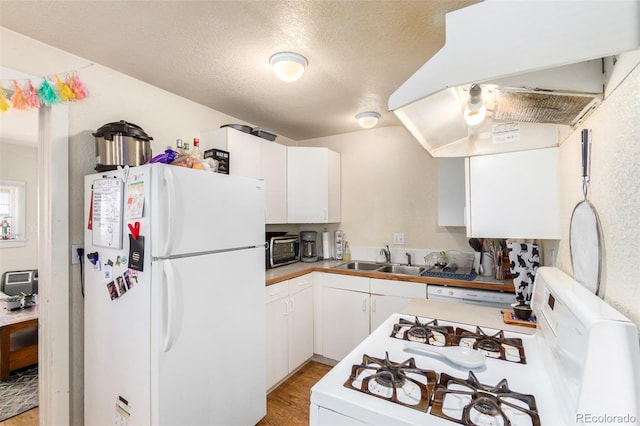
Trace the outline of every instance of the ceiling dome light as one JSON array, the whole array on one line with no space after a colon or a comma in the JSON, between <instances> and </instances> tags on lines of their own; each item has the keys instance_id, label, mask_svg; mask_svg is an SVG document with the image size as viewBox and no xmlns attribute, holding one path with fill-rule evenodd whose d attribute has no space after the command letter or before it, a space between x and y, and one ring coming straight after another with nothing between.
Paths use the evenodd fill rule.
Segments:
<instances>
[{"instance_id":1,"label":"ceiling dome light","mask_svg":"<svg viewBox=\"0 0 640 426\"><path fill-rule=\"evenodd\" d=\"M360 126L367 129L373 127L377 124L380 117L380 114L376 112L362 112L355 116Z\"/></svg>"},{"instance_id":2,"label":"ceiling dome light","mask_svg":"<svg viewBox=\"0 0 640 426\"><path fill-rule=\"evenodd\" d=\"M464 111L464 116L465 120L469 126L476 126L483 122L486 116L486 109L482 97L482 90L478 84L473 84L470 89L469 94L469 99Z\"/></svg>"},{"instance_id":3,"label":"ceiling dome light","mask_svg":"<svg viewBox=\"0 0 640 426\"><path fill-rule=\"evenodd\" d=\"M288 52L279 52L270 57L270 63L277 77L284 82L293 82L299 79L303 74L308 63L308 61L302 56L296 53Z\"/></svg>"}]
</instances>

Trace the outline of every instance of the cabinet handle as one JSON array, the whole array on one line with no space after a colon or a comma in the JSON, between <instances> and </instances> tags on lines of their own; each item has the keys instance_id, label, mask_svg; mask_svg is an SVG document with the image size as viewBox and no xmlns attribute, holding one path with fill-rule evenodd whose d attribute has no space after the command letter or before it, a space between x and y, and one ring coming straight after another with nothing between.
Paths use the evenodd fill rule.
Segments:
<instances>
[{"instance_id":1,"label":"cabinet handle","mask_svg":"<svg viewBox=\"0 0 640 426\"><path fill-rule=\"evenodd\" d=\"M289 312L294 312L294 300L292 299L289 300L290 304L290 308Z\"/></svg>"},{"instance_id":2,"label":"cabinet handle","mask_svg":"<svg viewBox=\"0 0 640 426\"><path fill-rule=\"evenodd\" d=\"M284 303L284 315L288 315L289 311L289 304L287 300L285 300Z\"/></svg>"},{"instance_id":3,"label":"cabinet handle","mask_svg":"<svg viewBox=\"0 0 640 426\"><path fill-rule=\"evenodd\" d=\"M362 304L362 311L365 312L367 311L367 303L366 299L363 299Z\"/></svg>"},{"instance_id":4,"label":"cabinet handle","mask_svg":"<svg viewBox=\"0 0 640 426\"><path fill-rule=\"evenodd\" d=\"M372 312L376 312L376 299L373 299L371 302L371 308Z\"/></svg>"}]
</instances>

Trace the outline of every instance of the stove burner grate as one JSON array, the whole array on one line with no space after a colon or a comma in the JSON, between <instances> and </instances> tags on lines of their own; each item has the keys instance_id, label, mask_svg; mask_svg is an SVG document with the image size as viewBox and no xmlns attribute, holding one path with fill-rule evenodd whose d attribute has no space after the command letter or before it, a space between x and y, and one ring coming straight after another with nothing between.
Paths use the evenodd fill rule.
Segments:
<instances>
[{"instance_id":1,"label":"stove burner grate","mask_svg":"<svg viewBox=\"0 0 640 426\"><path fill-rule=\"evenodd\" d=\"M415 358L410 358L400 363L390 361L387 352L384 359L377 358L364 354L362 364L353 364L351 375L343 386L352 389L424 412L427 411L437 380L437 374L431 370L424 370L416 367Z\"/></svg>"},{"instance_id":2,"label":"stove burner grate","mask_svg":"<svg viewBox=\"0 0 640 426\"><path fill-rule=\"evenodd\" d=\"M509 425L526 424L534 426L541 426L534 396L515 392L509 389L507 380L503 379L495 386L482 385L471 370L467 380L450 376L445 373L441 373L439 382L436 388L430 414L465 425Z\"/></svg>"},{"instance_id":3,"label":"stove burner grate","mask_svg":"<svg viewBox=\"0 0 640 426\"><path fill-rule=\"evenodd\" d=\"M453 340L453 346L464 346L480 350L488 357L524 364L526 364L526 359L522 339L518 338L506 338L502 330L492 335L487 333L480 327L476 327L476 331L474 332L458 327L457 326Z\"/></svg>"},{"instance_id":4,"label":"stove burner grate","mask_svg":"<svg viewBox=\"0 0 640 426\"><path fill-rule=\"evenodd\" d=\"M414 322L401 318L398 323L394 324L391 336L402 340L411 341L429 344L436 346L451 346L452 338L454 335L454 328L450 326L439 326L437 320L433 320L423 323L416 317Z\"/></svg>"}]
</instances>

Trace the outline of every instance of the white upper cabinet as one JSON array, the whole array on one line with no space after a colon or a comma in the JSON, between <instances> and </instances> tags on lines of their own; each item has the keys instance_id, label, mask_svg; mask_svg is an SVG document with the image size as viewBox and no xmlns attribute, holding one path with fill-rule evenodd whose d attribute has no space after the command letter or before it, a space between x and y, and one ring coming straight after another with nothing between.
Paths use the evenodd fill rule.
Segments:
<instances>
[{"instance_id":1,"label":"white upper cabinet","mask_svg":"<svg viewBox=\"0 0 640 426\"><path fill-rule=\"evenodd\" d=\"M341 192L340 185L341 179L340 154L323 147L287 147L287 206L289 223L335 223L341 221Z\"/></svg>"},{"instance_id":2,"label":"white upper cabinet","mask_svg":"<svg viewBox=\"0 0 640 426\"><path fill-rule=\"evenodd\" d=\"M558 152L558 148L541 149L471 157L467 159L467 204L468 208L467 233L469 237L546 239L560 239Z\"/></svg>"},{"instance_id":3,"label":"white upper cabinet","mask_svg":"<svg viewBox=\"0 0 640 426\"><path fill-rule=\"evenodd\" d=\"M261 179L265 179L266 219L266 224L278 224L287 222L286 196L286 185L287 151L286 146L240 131L227 127L201 133L201 147L203 151L213 148L224 150L230 152L230 159L229 164L230 174Z\"/></svg>"},{"instance_id":4,"label":"white upper cabinet","mask_svg":"<svg viewBox=\"0 0 640 426\"><path fill-rule=\"evenodd\" d=\"M465 159L461 157L453 158L438 158L438 226L466 226L465 215L466 200L465 197Z\"/></svg>"},{"instance_id":5,"label":"white upper cabinet","mask_svg":"<svg viewBox=\"0 0 640 426\"><path fill-rule=\"evenodd\" d=\"M261 163L262 177L266 183L266 224L278 224L287 223L287 146L265 140L261 140Z\"/></svg>"}]
</instances>

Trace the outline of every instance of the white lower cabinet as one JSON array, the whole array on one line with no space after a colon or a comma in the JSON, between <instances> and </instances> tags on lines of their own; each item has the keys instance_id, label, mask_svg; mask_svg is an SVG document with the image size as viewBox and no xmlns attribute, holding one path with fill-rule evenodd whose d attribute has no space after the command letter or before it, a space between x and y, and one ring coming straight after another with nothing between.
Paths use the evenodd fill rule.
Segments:
<instances>
[{"instance_id":1,"label":"white lower cabinet","mask_svg":"<svg viewBox=\"0 0 640 426\"><path fill-rule=\"evenodd\" d=\"M402 311L413 298L423 299L427 298L427 288L426 284L393 280L375 279L370 279L370 302L371 306L370 315L370 331L374 330L378 327L392 314Z\"/></svg>"},{"instance_id":2,"label":"white lower cabinet","mask_svg":"<svg viewBox=\"0 0 640 426\"><path fill-rule=\"evenodd\" d=\"M266 386L268 390L313 356L313 292L311 274L302 276L266 287L266 306L267 362L267 371Z\"/></svg>"},{"instance_id":3,"label":"white lower cabinet","mask_svg":"<svg viewBox=\"0 0 640 426\"><path fill-rule=\"evenodd\" d=\"M269 389L288 374L288 361L287 357L288 347L288 281L285 281L266 287L266 294L267 302L266 309L267 315L266 322L267 346L266 344L267 366L267 382L266 387Z\"/></svg>"},{"instance_id":4,"label":"white lower cabinet","mask_svg":"<svg viewBox=\"0 0 640 426\"><path fill-rule=\"evenodd\" d=\"M314 350L313 294L312 279L312 275L308 274L301 277L294 278L289 281L289 300L290 298L288 345L288 359L289 373L295 370L313 356Z\"/></svg>"},{"instance_id":5,"label":"white lower cabinet","mask_svg":"<svg viewBox=\"0 0 640 426\"><path fill-rule=\"evenodd\" d=\"M365 338L369 335L369 278L356 276L326 273L325 272L323 286L323 356L335 360L341 360Z\"/></svg>"},{"instance_id":6,"label":"white lower cabinet","mask_svg":"<svg viewBox=\"0 0 640 426\"><path fill-rule=\"evenodd\" d=\"M393 280L375 279L345 275L326 273L324 277L323 292L323 356L336 360L342 359L377 327L392 314L401 311L409 302L413 298L426 298L427 293L425 284Z\"/></svg>"}]
</instances>

